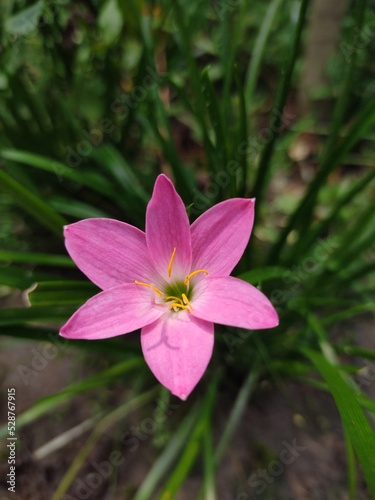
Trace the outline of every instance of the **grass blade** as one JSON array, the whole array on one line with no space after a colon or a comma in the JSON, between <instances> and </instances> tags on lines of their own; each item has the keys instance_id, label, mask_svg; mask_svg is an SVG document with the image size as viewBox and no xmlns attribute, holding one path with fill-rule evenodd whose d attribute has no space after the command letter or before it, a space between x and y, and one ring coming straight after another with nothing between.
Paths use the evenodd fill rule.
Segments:
<instances>
[{"instance_id":1,"label":"grass blade","mask_svg":"<svg viewBox=\"0 0 375 500\"><path fill-rule=\"evenodd\" d=\"M58 255L39 253L10 251L0 249L0 261L5 262L12 262L34 264L42 264L43 266L62 267L69 267L74 268L75 264L69 256Z\"/></svg>"},{"instance_id":2,"label":"grass blade","mask_svg":"<svg viewBox=\"0 0 375 500\"><path fill-rule=\"evenodd\" d=\"M247 70L245 85L245 91L244 91L247 107L251 107L256 85L262 57L266 47L267 41L271 31L272 26L278 10L282 4L282 0L273 0L269 5L260 28L255 42L251 60Z\"/></svg>"},{"instance_id":3,"label":"grass blade","mask_svg":"<svg viewBox=\"0 0 375 500\"><path fill-rule=\"evenodd\" d=\"M244 412L250 396L254 389L259 376L259 372L257 366L254 364L249 372L247 377L239 392L233 407L224 431L216 448L214 456L216 465L219 463L230 440L235 431Z\"/></svg>"},{"instance_id":4,"label":"grass blade","mask_svg":"<svg viewBox=\"0 0 375 500\"><path fill-rule=\"evenodd\" d=\"M375 497L375 477L373 468L375 453L375 434L364 414L359 404L353 391L350 389L337 368L328 362L321 354L309 349L302 349L303 354L309 359L320 373L326 382L339 410L342 419L350 440L355 450L362 468L363 474L372 497Z\"/></svg>"},{"instance_id":5,"label":"grass blade","mask_svg":"<svg viewBox=\"0 0 375 500\"><path fill-rule=\"evenodd\" d=\"M160 500L167 500L174 497L183 483L196 460L203 443L204 433L206 429L207 425L217 393L217 384L218 378L216 378L216 383L212 383L206 395L205 399L201 408L201 412L182 455L178 463L173 472L169 477L160 495Z\"/></svg>"},{"instance_id":6,"label":"grass blade","mask_svg":"<svg viewBox=\"0 0 375 500\"><path fill-rule=\"evenodd\" d=\"M298 20L293 40L289 58L283 70L281 79L274 105L271 114L269 130L271 131L271 135L262 152L258 167L257 176L254 187L254 196L257 200L258 214L260 205L261 205L266 182L271 165L271 160L275 144L281 125L282 115L290 87L291 81L300 47L300 42L306 19L307 9L309 4L309 0L302 0L300 7Z\"/></svg>"},{"instance_id":7,"label":"grass blade","mask_svg":"<svg viewBox=\"0 0 375 500\"><path fill-rule=\"evenodd\" d=\"M0 150L0 157L10 161L27 165L55 174L60 182L64 178L66 178L88 187L101 194L113 196L113 186L105 177L98 175L93 172L80 172L57 161L46 157L25 151L21 151L8 149Z\"/></svg>"},{"instance_id":8,"label":"grass blade","mask_svg":"<svg viewBox=\"0 0 375 500\"><path fill-rule=\"evenodd\" d=\"M127 360L114 365L109 368L104 370L85 380L74 383L68 386L63 390L50 396L45 397L34 403L32 407L24 411L17 416L17 428L20 429L25 427L62 404L67 401L71 400L73 396L108 384L113 380L115 380L126 373L136 368L139 369L143 364L142 358L132 358L131 360ZM8 432L7 425L0 427L0 439L4 438Z\"/></svg>"},{"instance_id":9,"label":"grass blade","mask_svg":"<svg viewBox=\"0 0 375 500\"><path fill-rule=\"evenodd\" d=\"M19 205L44 226L50 230L60 238L63 238L63 226L67 224L67 221L56 212L50 208L51 207L3 171L0 169L0 189L11 195Z\"/></svg>"},{"instance_id":10,"label":"grass blade","mask_svg":"<svg viewBox=\"0 0 375 500\"><path fill-rule=\"evenodd\" d=\"M198 403L189 412L189 413L171 439L166 447L155 462L149 473L144 479L141 486L132 500L148 500L153 497L154 491L164 475L175 461L182 448L189 439L192 431L197 420L201 407Z\"/></svg>"}]
</instances>

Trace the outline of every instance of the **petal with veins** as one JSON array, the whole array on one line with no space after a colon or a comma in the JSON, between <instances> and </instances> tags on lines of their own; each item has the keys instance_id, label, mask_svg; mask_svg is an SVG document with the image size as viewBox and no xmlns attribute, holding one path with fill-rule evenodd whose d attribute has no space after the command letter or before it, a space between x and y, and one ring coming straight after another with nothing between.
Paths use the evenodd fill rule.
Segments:
<instances>
[{"instance_id":1,"label":"petal with veins","mask_svg":"<svg viewBox=\"0 0 375 500\"><path fill-rule=\"evenodd\" d=\"M211 274L223 276L229 275L240 259L248 243L252 229L254 220L254 211L255 199L241 199L237 198L224 201L216 205L204 213L192 224L191 229L192 246L193 258L192 269L206 269Z\"/></svg>"},{"instance_id":2,"label":"petal with veins","mask_svg":"<svg viewBox=\"0 0 375 500\"><path fill-rule=\"evenodd\" d=\"M156 275L149 257L144 233L135 227L116 220L101 218L93 218L80 221L65 227L64 231L66 247L71 257L83 273L93 282L104 290L126 283L131 283L137 280L152 282Z\"/></svg>"},{"instance_id":3,"label":"petal with veins","mask_svg":"<svg viewBox=\"0 0 375 500\"><path fill-rule=\"evenodd\" d=\"M176 279L182 280L189 274L191 266L191 246L190 227L188 218L184 204L180 197L177 193L171 181L164 175L159 175L156 181L152 197L148 205L146 215L146 239L150 256L159 274L166 279L168 278L168 268L174 248L176 248L172 269L172 276Z\"/></svg>"},{"instance_id":4,"label":"petal with veins","mask_svg":"<svg viewBox=\"0 0 375 500\"><path fill-rule=\"evenodd\" d=\"M192 306L192 315L204 320L225 325L254 330L272 328L277 326L279 322L277 312L267 297L255 287L239 279L232 277L213 277L207 276L197 285L194 291L194 295L191 300Z\"/></svg>"},{"instance_id":5,"label":"petal with veins","mask_svg":"<svg viewBox=\"0 0 375 500\"><path fill-rule=\"evenodd\" d=\"M204 373L212 355L214 340L214 324L195 318L184 311L163 316L158 321L143 328L141 332L141 340L143 353L147 363L157 379L175 395L184 401L199 381Z\"/></svg>"},{"instance_id":6,"label":"petal with veins","mask_svg":"<svg viewBox=\"0 0 375 500\"><path fill-rule=\"evenodd\" d=\"M113 337L130 332L149 324L155 321L164 314L166 309L162 306L155 304L155 292L147 288L139 286L135 284L125 284L102 292L89 299L84 305L80 307L60 330L60 335L67 338L92 340Z\"/></svg>"}]
</instances>

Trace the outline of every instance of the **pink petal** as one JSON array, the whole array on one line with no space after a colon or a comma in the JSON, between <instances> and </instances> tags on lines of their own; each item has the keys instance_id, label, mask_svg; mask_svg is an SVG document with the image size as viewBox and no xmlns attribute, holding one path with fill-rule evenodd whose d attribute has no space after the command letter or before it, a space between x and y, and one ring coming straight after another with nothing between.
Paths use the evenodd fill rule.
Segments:
<instances>
[{"instance_id":1,"label":"pink petal","mask_svg":"<svg viewBox=\"0 0 375 500\"><path fill-rule=\"evenodd\" d=\"M172 312L162 317L158 321L143 328L141 334L142 350L147 363L157 379L175 395L184 401L194 388L204 373L212 355L214 340L214 324L194 318L184 311L175 313Z\"/></svg>"},{"instance_id":2,"label":"pink petal","mask_svg":"<svg viewBox=\"0 0 375 500\"><path fill-rule=\"evenodd\" d=\"M144 233L135 227L113 219L95 218L85 220L66 226L64 231L66 247L71 257L83 273L92 281L102 289L108 289L124 283L130 283L136 281L151 282L154 271L149 257Z\"/></svg>"},{"instance_id":3,"label":"pink petal","mask_svg":"<svg viewBox=\"0 0 375 500\"><path fill-rule=\"evenodd\" d=\"M183 202L177 193L171 181L164 175L159 175L156 180L152 197L148 205L146 215L146 238L150 256L159 274L166 279L168 278L168 267L174 248L176 248L175 258L173 263L172 274L172 278L183 279L190 273L191 265L191 246L190 227L188 218L185 207Z\"/></svg>"},{"instance_id":4,"label":"pink petal","mask_svg":"<svg viewBox=\"0 0 375 500\"><path fill-rule=\"evenodd\" d=\"M100 293L88 300L67 322L60 330L60 335L67 338L92 340L97 339L102 339L116 336L130 332L149 324L158 319L161 315L165 313L165 308L155 305L156 294L148 288L133 284L124 284Z\"/></svg>"},{"instance_id":5,"label":"pink petal","mask_svg":"<svg viewBox=\"0 0 375 500\"><path fill-rule=\"evenodd\" d=\"M261 329L272 328L277 326L279 322L277 312L267 297L255 287L243 281L233 277L212 277L208 276L201 280L194 290L191 301L192 309L192 315L204 320L225 325L254 330Z\"/></svg>"},{"instance_id":6,"label":"pink petal","mask_svg":"<svg viewBox=\"0 0 375 500\"><path fill-rule=\"evenodd\" d=\"M219 203L201 215L191 226L191 231L193 258L192 270L199 269L205 269L211 274L223 276L229 275L241 257L248 243L252 229L254 220L254 209L255 199L245 199L235 198Z\"/></svg>"}]
</instances>

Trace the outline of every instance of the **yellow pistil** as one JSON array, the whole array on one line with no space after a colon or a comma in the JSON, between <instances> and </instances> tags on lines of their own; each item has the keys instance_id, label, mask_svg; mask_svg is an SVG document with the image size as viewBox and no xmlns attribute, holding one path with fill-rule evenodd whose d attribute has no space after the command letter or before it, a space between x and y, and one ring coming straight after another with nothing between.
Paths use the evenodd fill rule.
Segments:
<instances>
[{"instance_id":1,"label":"yellow pistil","mask_svg":"<svg viewBox=\"0 0 375 500\"><path fill-rule=\"evenodd\" d=\"M147 287L153 290L161 297L163 296L163 293L157 288L150 284L142 282L135 280L134 282L135 284Z\"/></svg>"},{"instance_id":2,"label":"yellow pistil","mask_svg":"<svg viewBox=\"0 0 375 500\"><path fill-rule=\"evenodd\" d=\"M176 247L174 247L174 249L172 253L172 255L169 262L168 269L168 277L171 277L173 263L175 256L176 251Z\"/></svg>"},{"instance_id":3,"label":"yellow pistil","mask_svg":"<svg viewBox=\"0 0 375 500\"><path fill-rule=\"evenodd\" d=\"M185 278L184 283L186 285L188 285L189 280L193 277L199 273L205 273L207 275L209 274L207 270L203 270L203 269L201 270L197 270L191 273Z\"/></svg>"}]
</instances>

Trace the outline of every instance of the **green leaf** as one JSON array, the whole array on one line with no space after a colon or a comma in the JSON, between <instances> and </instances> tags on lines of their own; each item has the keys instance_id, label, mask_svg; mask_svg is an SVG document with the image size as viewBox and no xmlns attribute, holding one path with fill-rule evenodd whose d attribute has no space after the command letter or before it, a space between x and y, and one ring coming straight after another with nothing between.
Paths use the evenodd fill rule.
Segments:
<instances>
[{"instance_id":1,"label":"green leaf","mask_svg":"<svg viewBox=\"0 0 375 500\"><path fill-rule=\"evenodd\" d=\"M98 18L98 25L102 33L102 38L103 42L107 45L112 45L116 41L120 34L122 29L123 23L123 19L121 11L116 0L108 0L103 4L102 4Z\"/></svg>"},{"instance_id":2,"label":"green leaf","mask_svg":"<svg viewBox=\"0 0 375 500\"><path fill-rule=\"evenodd\" d=\"M71 400L73 396L91 389L95 389L106 385L122 376L126 373L136 368L140 368L144 360L140 357L124 361L104 370L85 380L74 383L68 386L63 390L50 396L45 397L39 400L30 408L21 413L17 417L17 428L20 429L31 423L47 413L53 410L65 402ZM7 426L0 427L0 438L7 436Z\"/></svg>"},{"instance_id":3,"label":"green leaf","mask_svg":"<svg viewBox=\"0 0 375 500\"><path fill-rule=\"evenodd\" d=\"M60 213L74 217L75 219L96 218L108 218L109 214L98 208L89 204L79 201L73 199L58 197L55 196L50 203L51 206Z\"/></svg>"},{"instance_id":4,"label":"green leaf","mask_svg":"<svg viewBox=\"0 0 375 500\"><path fill-rule=\"evenodd\" d=\"M218 100L208 73L207 67L201 74L202 85L202 89L206 102L206 108L207 108L210 120L215 136L215 151L216 155L215 168L213 175L218 172L224 170L227 160L227 149L226 144L227 138L224 132L221 113ZM221 185L219 190L222 191Z\"/></svg>"},{"instance_id":5,"label":"green leaf","mask_svg":"<svg viewBox=\"0 0 375 500\"><path fill-rule=\"evenodd\" d=\"M271 30L275 18L278 10L283 3L282 0L273 0L269 5L261 26L253 48L251 57L247 72L245 86L245 96L247 105L251 106L253 101L255 89L258 77L261 62Z\"/></svg>"},{"instance_id":6,"label":"green leaf","mask_svg":"<svg viewBox=\"0 0 375 500\"><path fill-rule=\"evenodd\" d=\"M86 186L101 194L108 196L112 199L113 193L113 185L104 177L94 172L85 171L83 172L76 170L50 158L25 151L14 150L10 149L2 149L0 152L0 157L10 161L27 165L52 173L56 176L59 182L62 182L64 178L66 178L76 182L81 185Z\"/></svg>"},{"instance_id":7,"label":"green leaf","mask_svg":"<svg viewBox=\"0 0 375 500\"><path fill-rule=\"evenodd\" d=\"M109 175L115 182L117 189L115 194L117 203L127 211L134 221L143 224L146 207L150 197L143 187L140 181L129 164L116 148L108 144L95 148L89 157L94 159L107 176Z\"/></svg>"},{"instance_id":8,"label":"green leaf","mask_svg":"<svg viewBox=\"0 0 375 500\"><path fill-rule=\"evenodd\" d=\"M343 352L347 355L352 356L363 357L361 358L371 359L375 360L375 351L373 350L363 348L355 346L345 345L337 345L336 348L339 352Z\"/></svg>"},{"instance_id":9,"label":"green leaf","mask_svg":"<svg viewBox=\"0 0 375 500\"><path fill-rule=\"evenodd\" d=\"M216 465L219 463L232 437L235 432L242 417L247 407L248 401L254 390L259 377L259 368L258 363L255 363L253 367L249 371L247 376L237 395L237 397L227 420L226 425L216 449L214 457Z\"/></svg>"},{"instance_id":10,"label":"green leaf","mask_svg":"<svg viewBox=\"0 0 375 500\"><path fill-rule=\"evenodd\" d=\"M375 446L375 434L364 414L357 400L354 392L348 386L337 367L329 363L321 354L309 349L302 349L303 354L312 362L324 378L335 401L344 424L347 433L358 457L363 473L365 479L372 497L375 498L375 481L374 468Z\"/></svg>"},{"instance_id":11,"label":"green leaf","mask_svg":"<svg viewBox=\"0 0 375 500\"><path fill-rule=\"evenodd\" d=\"M44 307L38 307L23 308L12 308L0 310L0 326L20 325L20 324L32 322L45 323L53 323L66 321L69 316L75 312L76 308L72 307L52 307L48 308Z\"/></svg>"},{"instance_id":12,"label":"green leaf","mask_svg":"<svg viewBox=\"0 0 375 500\"><path fill-rule=\"evenodd\" d=\"M215 480L215 472L216 470L214 460L213 452L212 433L213 431L211 422L207 418L207 423L203 438L204 454L204 465L203 488L202 486L203 494L203 498L206 500L216 500L217 498Z\"/></svg>"},{"instance_id":13,"label":"green leaf","mask_svg":"<svg viewBox=\"0 0 375 500\"><path fill-rule=\"evenodd\" d=\"M10 194L14 198L16 202L34 217L34 218L61 238L63 238L63 226L67 224L67 221L56 212L50 208L50 206L36 196L2 170L0 170L0 189Z\"/></svg>"},{"instance_id":14,"label":"green leaf","mask_svg":"<svg viewBox=\"0 0 375 500\"><path fill-rule=\"evenodd\" d=\"M189 411L187 415L163 451L153 465L151 469L142 482L141 486L132 500L148 500L153 497L153 494L157 486L166 472L176 460L179 453L189 439L192 431L197 421L201 408L201 404L196 404L193 409Z\"/></svg>"},{"instance_id":15,"label":"green leaf","mask_svg":"<svg viewBox=\"0 0 375 500\"><path fill-rule=\"evenodd\" d=\"M248 271L239 275L238 278L248 282L254 285L259 285L266 281L274 279L282 278L287 270L288 269L280 266L268 266L265 267Z\"/></svg>"},{"instance_id":16,"label":"green leaf","mask_svg":"<svg viewBox=\"0 0 375 500\"><path fill-rule=\"evenodd\" d=\"M348 482L349 500L355 500L356 496L357 477L355 453L353 447L352 443L349 436L345 426L344 427L344 432L346 451L348 475Z\"/></svg>"},{"instance_id":17,"label":"green leaf","mask_svg":"<svg viewBox=\"0 0 375 500\"><path fill-rule=\"evenodd\" d=\"M7 267L0 267L0 285L7 286L13 288L17 288L21 290L25 290L30 287L39 279L54 279L53 277L45 273L37 273L31 270L27 270L18 268L14 266Z\"/></svg>"},{"instance_id":18,"label":"green leaf","mask_svg":"<svg viewBox=\"0 0 375 500\"><path fill-rule=\"evenodd\" d=\"M257 175L254 187L254 196L257 200L258 213L263 200L263 196L269 173L271 166L271 161L275 144L281 128L282 119L282 115L290 89L293 74L301 44L300 42L307 16L307 11L310 0L301 0L299 8L298 22L294 33L292 39L291 47L288 59L283 69L273 109L272 110L268 129L271 133L270 139L266 143L262 151L257 171Z\"/></svg>"},{"instance_id":19,"label":"green leaf","mask_svg":"<svg viewBox=\"0 0 375 500\"><path fill-rule=\"evenodd\" d=\"M40 253L24 252L8 251L0 249L0 261L7 262L11 262L37 264L42 264L43 266L64 267L70 267L74 268L75 264L70 257L61 255L48 254Z\"/></svg>"},{"instance_id":20,"label":"green leaf","mask_svg":"<svg viewBox=\"0 0 375 500\"><path fill-rule=\"evenodd\" d=\"M52 497L52 500L59 500L64 497L66 492L81 468L85 463L90 452L96 443L103 435L107 433L112 426L119 422L124 421L130 412L150 402L159 390L158 385L152 389L146 392L137 395L131 398L127 397L124 403L105 415L98 423L86 441L80 449L64 475Z\"/></svg>"},{"instance_id":21,"label":"green leaf","mask_svg":"<svg viewBox=\"0 0 375 500\"><path fill-rule=\"evenodd\" d=\"M26 36L38 29L38 20L42 13L44 5L44 0L39 0L38 2L16 14L7 20L5 24L5 31L11 34Z\"/></svg>"},{"instance_id":22,"label":"green leaf","mask_svg":"<svg viewBox=\"0 0 375 500\"><path fill-rule=\"evenodd\" d=\"M90 282L86 281L60 280L59 281L41 282L37 283L36 287L28 295L28 300L32 306L74 306L78 307L95 294L100 291L97 287Z\"/></svg>"},{"instance_id":23,"label":"green leaf","mask_svg":"<svg viewBox=\"0 0 375 500\"><path fill-rule=\"evenodd\" d=\"M175 497L176 494L183 483L196 460L199 452L204 442L204 436L207 426L207 422L210 417L217 392L217 387L218 377L211 384L203 402L198 420L196 423L182 454L173 472L168 479L162 491L159 496L160 500L167 500Z\"/></svg>"},{"instance_id":24,"label":"green leaf","mask_svg":"<svg viewBox=\"0 0 375 500\"><path fill-rule=\"evenodd\" d=\"M338 144L327 159L321 166L319 170L309 185L303 197L294 211L290 216L288 222L281 232L278 239L271 249L268 261L271 263L278 260L290 232L299 227L301 228L300 237L301 239L301 233L308 233L310 226L310 221L316 199L322 187L326 185L326 181L329 175L340 163L344 159L346 154L353 148L375 124L375 98L369 100L353 121L347 135L342 142ZM354 196L358 193L358 189L362 189L365 186L360 182L349 196ZM348 201L350 201L350 197L344 200L342 206ZM334 217L340 212L333 212ZM333 217L331 213L329 217Z\"/></svg>"},{"instance_id":25,"label":"green leaf","mask_svg":"<svg viewBox=\"0 0 375 500\"><path fill-rule=\"evenodd\" d=\"M58 345L62 342L69 342L72 346L90 351L96 351L114 356L118 356L122 358L127 355L132 356L140 354L140 349L139 342L130 341L129 338L124 339L115 337L108 339L88 341L84 340L73 340L61 339L57 332L51 330L49 326L45 327L30 325L20 322L20 325L10 325L0 326L0 335L15 339L28 340L39 342L51 342Z\"/></svg>"}]
</instances>

